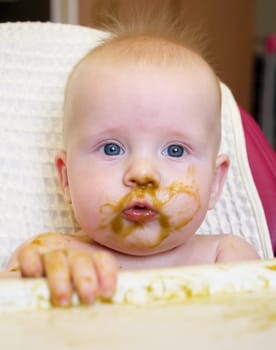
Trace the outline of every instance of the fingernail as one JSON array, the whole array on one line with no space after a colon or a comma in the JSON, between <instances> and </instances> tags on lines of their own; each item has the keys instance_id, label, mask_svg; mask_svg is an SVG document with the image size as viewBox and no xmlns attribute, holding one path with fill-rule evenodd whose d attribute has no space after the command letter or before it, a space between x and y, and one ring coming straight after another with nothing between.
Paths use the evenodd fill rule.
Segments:
<instances>
[{"instance_id":1,"label":"fingernail","mask_svg":"<svg viewBox=\"0 0 276 350\"><path fill-rule=\"evenodd\" d=\"M67 307L71 305L71 303L70 299L66 296L62 295L64 296L56 296L56 297L52 299L54 305L57 306L63 307Z\"/></svg>"},{"instance_id":2,"label":"fingernail","mask_svg":"<svg viewBox=\"0 0 276 350\"><path fill-rule=\"evenodd\" d=\"M114 294L112 290L105 288L107 289L103 289L101 292L101 298L104 300L109 300L113 297L113 293Z\"/></svg>"}]
</instances>

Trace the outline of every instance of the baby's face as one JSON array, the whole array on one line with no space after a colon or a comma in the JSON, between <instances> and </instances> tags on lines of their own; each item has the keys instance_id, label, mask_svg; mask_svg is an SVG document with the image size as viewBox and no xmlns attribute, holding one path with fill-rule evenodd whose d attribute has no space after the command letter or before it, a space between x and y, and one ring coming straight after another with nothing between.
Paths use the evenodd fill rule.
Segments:
<instances>
[{"instance_id":1,"label":"baby's face","mask_svg":"<svg viewBox=\"0 0 276 350\"><path fill-rule=\"evenodd\" d=\"M69 178L63 185L65 191L72 202L73 210L80 225L84 232L100 244L128 254L145 255L164 251L185 243L195 232L205 216L207 209L213 206L220 191L227 164L226 158L217 158L220 104L218 84L213 74L204 66L196 65L192 68L174 67L160 68L144 65L136 65L129 63L115 66L104 64L96 68L92 63L84 62L72 82L68 98L71 121L67 144L64 176Z\"/></svg>"}]
</instances>

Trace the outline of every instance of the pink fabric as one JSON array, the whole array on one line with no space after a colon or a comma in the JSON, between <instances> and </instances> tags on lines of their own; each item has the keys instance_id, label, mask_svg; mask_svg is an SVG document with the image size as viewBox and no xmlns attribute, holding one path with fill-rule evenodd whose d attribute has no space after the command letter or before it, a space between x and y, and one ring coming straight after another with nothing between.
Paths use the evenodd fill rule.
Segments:
<instances>
[{"instance_id":1,"label":"pink fabric","mask_svg":"<svg viewBox=\"0 0 276 350\"><path fill-rule=\"evenodd\" d=\"M254 120L247 112L240 108L241 115L245 134L246 143L248 158L253 177L262 202L267 221L273 248L274 254L276 257L276 153L269 144L261 130Z\"/></svg>"},{"instance_id":2,"label":"pink fabric","mask_svg":"<svg viewBox=\"0 0 276 350\"><path fill-rule=\"evenodd\" d=\"M266 38L265 47L266 50L268 54L272 54L276 53L276 34L272 34L270 35Z\"/></svg>"}]
</instances>

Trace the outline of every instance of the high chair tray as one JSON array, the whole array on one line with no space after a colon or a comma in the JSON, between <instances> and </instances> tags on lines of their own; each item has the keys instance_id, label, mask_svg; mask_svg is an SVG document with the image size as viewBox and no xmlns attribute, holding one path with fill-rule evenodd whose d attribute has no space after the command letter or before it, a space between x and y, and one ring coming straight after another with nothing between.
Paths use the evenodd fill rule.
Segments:
<instances>
[{"instance_id":1,"label":"high chair tray","mask_svg":"<svg viewBox=\"0 0 276 350\"><path fill-rule=\"evenodd\" d=\"M67 309L51 308L47 286L45 279L33 280L24 280L6 279L0 280L0 344L3 349L33 348L61 350L66 349L166 349L170 348L209 349L249 350L274 348L276 340L276 259L235 264L223 264L155 270L122 272L119 276L117 292L111 303L98 302L92 306L77 306ZM78 304L78 299L74 295L74 304Z\"/></svg>"}]
</instances>

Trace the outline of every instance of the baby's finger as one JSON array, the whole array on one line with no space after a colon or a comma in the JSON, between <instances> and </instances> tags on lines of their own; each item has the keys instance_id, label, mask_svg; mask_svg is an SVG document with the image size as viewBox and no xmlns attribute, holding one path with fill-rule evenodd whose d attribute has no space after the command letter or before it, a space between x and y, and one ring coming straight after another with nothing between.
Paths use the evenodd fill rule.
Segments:
<instances>
[{"instance_id":1,"label":"baby's finger","mask_svg":"<svg viewBox=\"0 0 276 350\"><path fill-rule=\"evenodd\" d=\"M84 252L78 252L70 251L69 258L69 262L71 270L72 277L75 288L82 303L93 303L97 297L99 293L99 286L97 274L92 259L91 254Z\"/></svg>"},{"instance_id":2,"label":"baby's finger","mask_svg":"<svg viewBox=\"0 0 276 350\"><path fill-rule=\"evenodd\" d=\"M109 253L101 251L93 253L93 259L96 269L98 275L100 295L103 299L110 299L114 295L116 288L117 284L118 270L117 263L114 257Z\"/></svg>"},{"instance_id":3,"label":"baby's finger","mask_svg":"<svg viewBox=\"0 0 276 350\"><path fill-rule=\"evenodd\" d=\"M42 261L39 250L34 246L30 244L27 245L22 247L19 252L18 255L19 266L21 271L21 275L24 277L42 277L44 273L44 270Z\"/></svg>"},{"instance_id":4,"label":"baby's finger","mask_svg":"<svg viewBox=\"0 0 276 350\"><path fill-rule=\"evenodd\" d=\"M71 305L72 293L72 289L69 268L68 260L66 255L63 250L56 250L44 254L43 256L45 271L48 280L48 284L51 295L51 300L54 305L59 306L67 306Z\"/></svg>"}]
</instances>

